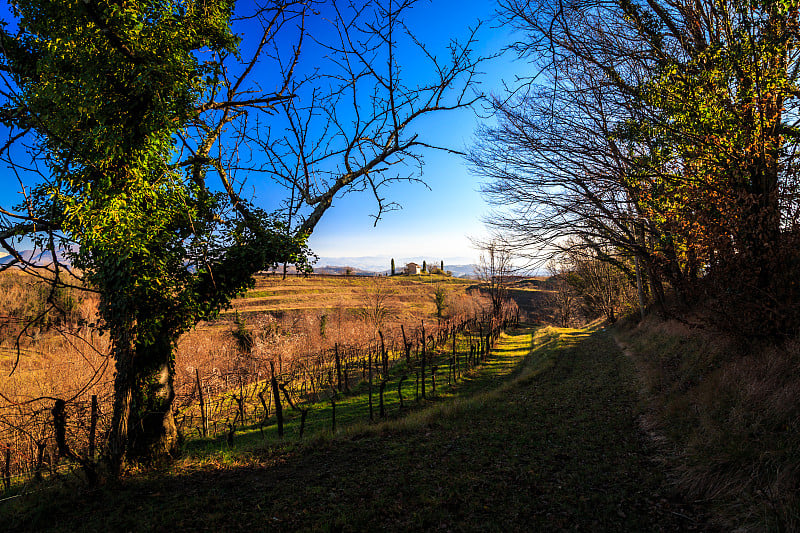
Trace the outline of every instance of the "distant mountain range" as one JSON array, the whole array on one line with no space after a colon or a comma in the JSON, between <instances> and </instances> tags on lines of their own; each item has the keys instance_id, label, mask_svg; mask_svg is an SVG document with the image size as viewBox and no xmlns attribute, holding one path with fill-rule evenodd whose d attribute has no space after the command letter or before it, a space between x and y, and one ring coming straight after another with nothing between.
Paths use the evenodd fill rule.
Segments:
<instances>
[{"instance_id":1,"label":"distant mountain range","mask_svg":"<svg viewBox=\"0 0 800 533\"><path fill-rule=\"evenodd\" d=\"M359 275L363 276L378 275L382 275L386 272L378 272L367 270L365 270L349 266L335 266L327 265L323 267L314 266L314 274L343 275Z\"/></svg>"},{"instance_id":2,"label":"distant mountain range","mask_svg":"<svg viewBox=\"0 0 800 533\"><path fill-rule=\"evenodd\" d=\"M391 257L382 256L336 257L321 256L314 266L315 273L326 268L337 268L345 266L367 272L386 274L390 272ZM458 277L470 276L474 274L475 264L471 263L474 259L463 257L439 258L395 257L395 271L400 273L407 263L414 262L422 265L423 261L427 261L433 266L439 266L440 262L444 260L444 271L450 271Z\"/></svg>"},{"instance_id":3,"label":"distant mountain range","mask_svg":"<svg viewBox=\"0 0 800 533\"><path fill-rule=\"evenodd\" d=\"M352 275L384 275L390 273L391 258L379 256L364 256L360 257L320 257L314 267L314 272L322 274L344 274L349 270ZM469 258L444 258L444 268L458 277L473 277L476 265L469 262ZM51 251L31 250L24 250L19 253L24 260L39 265L45 265L53 262ZM423 259L415 258L400 257L395 259L396 273L402 272L406 263L411 262L422 264ZM0 254L0 265L7 264L14 261L14 257L6 254ZM70 264L62 253L58 253L58 259L63 264ZM432 266L439 266L441 260L430 260ZM295 273L293 266L288 266L287 273ZM282 267L277 270L282 273Z\"/></svg>"},{"instance_id":4,"label":"distant mountain range","mask_svg":"<svg viewBox=\"0 0 800 533\"><path fill-rule=\"evenodd\" d=\"M371 270L367 268L359 268L354 266L350 263L346 263L342 265L335 265L327 264L320 266L321 260L314 267L313 271L315 274L334 275L344 275L365 276L386 275L390 275L390 269L376 270ZM446 271L450 271L455 277L473 277L476 265L449 265L445 264ZM287 275L295 275L296 271L293 265L287 265ZM279 265L277 269L269 271L281 276L283 272L282 265ZM402 273L405 264L401 265L396 265L396 273Z\"/></svg>"},{"instance_id":5,"label":"distant mountain range","mask_svg":"<svg viewBox=\"0 0 800 533\"><path fill-rule=\"evenodd\" d=\"M23 250L18 253L25 261L37 265L47 265L53 263L53 257L51 251L31 250ZM0 255L0 265L7 264L14 261L14 256L8 254ZM64 257L63 253L58 252L57 257L61 264L69 264L69 261Z\"/></svg>"}]
</instances>

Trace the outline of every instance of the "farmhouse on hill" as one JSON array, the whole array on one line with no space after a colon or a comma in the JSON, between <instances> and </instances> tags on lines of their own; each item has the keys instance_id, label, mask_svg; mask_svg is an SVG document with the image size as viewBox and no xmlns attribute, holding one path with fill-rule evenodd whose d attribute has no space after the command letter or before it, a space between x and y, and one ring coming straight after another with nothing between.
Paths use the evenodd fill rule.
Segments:
<instances>
[{"instance_id":1,"label":"farmhouse on hill","mask_svg":"<svg viewBox=\"0 0 800 533\"><path fill-rule=\"evenodd\" d=\"M421 272L421 266L415 263L411 262L406 264L405 268L405 272L407 275L411 275L420 274Z\"/></svg>"}]
</instances>

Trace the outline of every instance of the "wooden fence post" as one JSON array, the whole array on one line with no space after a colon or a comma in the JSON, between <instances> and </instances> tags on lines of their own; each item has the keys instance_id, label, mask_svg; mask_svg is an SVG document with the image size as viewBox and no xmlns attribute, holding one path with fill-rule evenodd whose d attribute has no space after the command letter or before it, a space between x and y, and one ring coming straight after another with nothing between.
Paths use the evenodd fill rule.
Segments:
<instances>
[{"instance_id":1,"label":"wooden fence post","mask_svg":"<svg viewBox=\"0 0 800 533\"><path fill-rule=\"evenodd\" d=\"M275 373L274 361L270 361L271 373L271 384L273 391L273 395L278 426L278 433L279 437L283 437L284 432L283 423L283 415L280 394Z\"/></svg>"},{"instance_id":2,"label":"wooden fence post","mask_svg":"<svg viewBox=\"0 0 800 533\"><path fill-rule=\"evenodd\" d=\"M91 461L95 459L96 441L96 429L98 418L98 404L97 395L91 395L91 413L90 424L89 447L89 460Z\"/></svg>"},{"instance_id":3,"label":"wooden fence post","mask_svg":"<svg viewBox=\"0 0 800 533\"><path fill-rule=\"evenodd\" d=\"M424 322L423 320L422 325L422 340L421 363L421 395L422 399L426 399L426 378L425 374L426 366L426 348L427 342L426 342Z\"/></svg>"},{"instance_id":4,"label":"wooden fence post","mask_svg":"<svg viewBox=\"0 0 800 533\"><path fill-rule=\"evenodd\" d=\"M242 380L240 378L240 398L238 401L239 406L240 416L241 423L243 427L245 426L246 412L246 407L245 400L247 399Z\"/></svg>"},{"instance_id":5,"label":"wooden fence post","mask_svg":"<svg viewBox=\"0 0 800 533\"><path fill-rule=\"evenodd\" d=\"M303 437L306 420L308 412L308 408L304 408L306 409L301 409L301 421L299 433L299 438L302 439Z\"/></svg>"},{"instance_id":6,"label":"wooden fence post","mask_svg":"<svg viewBox=\"0 0 800 533\"><path fill-rule=\"evenodd\" d=\"M342 374L341 363L339 354L338 343L335 343L334 349L335 353L335 362L337 377L337 388L340 393L342 390Z\"/></svg>"},{"instance_id":7,"label":"wooden fence post","mask_svg":"<svg viewBox=\"0 0 800 533\"><path fill-rule=\"evenodd\" d=\"M400 408L401 412L404 407L404 401L402 393L402 385L404 380L408 378L407 374L403 374L400 379L398 385L398 392L400 404Z\"/></svg>"},{"instance_id":8,"label":"wooden fence post","mask_svg":"<svg viewBox=\"0 0 800 533\"><path fill-rule=\"evenodd\" d=\"M405 355L407 367L411 368L411 357L410 355L412 347L412 343L407 342L406 334L404 330L403 324L401 324L401 330L403 338L403 342Z\"/></svg>"},{"instance_id":9,"label":"wooden fence post","mask_svg":"<svg viewBox=\"0 0 800 533\"><path fill-rule=\"evenodd\" d=\"M3 478L5 490L9 492L11 485L11 448L10 444L5 444L5 454L4 476Z\"/></svg>"},{"instance_id":10,"label":"wooden fence post","mask_svg":"<svg viewBox=\"0 0 800 533\"><path fill-rule=\"evenodd\" d=\"M336 408L335 397L331 396L332 417L331 421L332 427L332 433L334 433L335 435L336 429Z\"/></svg>"},{"instance_id":11,"label":"wooden fence post","mask_svg":"<svg viewBox=\"0 0 800 533\"><path fill-rule=\"evenodd\" d=\"M415 375L415 382L414 401L417 402L419 401L419 365L415 363L414 367ZM419 357L419 352L417 352L417 360Z\"/></svg>"},{"instance_id":12,"label":"wooden fence post","mask_svg":"<svg viewBox=\"0 0 800 533\"><path fill-rule=\"evenodd\" d=\"M456 340L457 334L454 327L453 334L453 345L452 349L455 368L454 369L454 381L458 381L459 364L457 350L457 338Z\"/></svg>"},{"instance_id":13,"label":"wooden fence post","mask_svg":"<svg viewBox=\"0 0 800 533\"><path fill-rule=\"evenodd\" d=\"M368 351L368 367L369 365L368 374L368 395L369 413L369 417L370 421L373 421L373 399L372 376L372 353L370 348Z\"/></svg>"},{"instance_id":14,"label":"wooden fence post","mask_svg":"<svg viewBox=\"0 0 800 533\"><path fill-rule=\"evenodd\" d=\"M387 381L386 379L381 381L379 389L379 416L383 419L386 415L384 407L384 392Z\"/></svg>"},{"instance_id":15,"label":"wooden fence post","mask_svg":"<svg viewBox=\"0 0 800 533\"><path fill-rule=\"evenodd\" d=\"M383 371L383 379L387 379L388 375L389 362L388 355L385 344L383 332L379 330L379 334L381 343L381 351Z\"/></svg>"},{"instance_id":16,"label":"wooden fence post","mask_svg":"<svg viewBox=\"0 0 800 533\"><path fill-rule=\"evenodd\" d=\"M199 376L199 371L196 367L196 385L198 390L200 411L201 416L202 432L203 437L207 437L208 431L208 421L201 382Z\"/></svg>"},{"instance_id":17,"label":"wooden fence post","mask_svg":"<svg viewBox=\"0 0 800 533\"><path fill-rule=\"evenodd\" d=\"M61 399L56 399L52 412L54 423L56 444L57 444L59 455L66 457L71 457L66 441L66 402Z\"/></svg>"},{"instance_id":18,"label":"wooden fence post","mask_svg":"<svg viewBox=\"0 0 800 533\"><path fill-rule=\"evenodd\" d=\"M270 410L267 401L264 396L264 392L268 389L266 387L259 391L257 395L263 407L265 412L262 420L260 425L263 433L263 427L269 417L269 412ZM271 403L271 397L270 399L270 405Z\"/></svg>"}]
</instances>

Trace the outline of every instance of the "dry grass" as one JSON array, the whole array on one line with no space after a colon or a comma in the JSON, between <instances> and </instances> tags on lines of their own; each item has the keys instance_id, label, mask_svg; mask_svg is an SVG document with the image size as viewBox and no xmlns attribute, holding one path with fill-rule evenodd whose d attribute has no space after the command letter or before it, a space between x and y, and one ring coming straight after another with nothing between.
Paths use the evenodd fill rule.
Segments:
<instances>
[{"instance_id":1,"label":"dry grass","mask_svg":"<svg viewBox=\"0 0 800 533\"><path fill-rule=\"evenodd\" d=\"M52 294L48 282L17 271L0 273L0 381L0 389L8 399L29 400L40 397L70 398L78 394L102 394L110 378L108 360L109 346L107 337L99 335L83 325L95 317L97 301L94 295L74 289L59 287Z\"/></svg>"},{"instance_id":2,"label":"dry grass","mask_svg":"<svg viewBox=\"0 0 800 533\"><path fill-rule=\"evenodd\" d=\"M800 435L800 345L797 341L781 346L741 346L728 337L705 330L691 329L677 322L650 319L636 328L622 332L622 338L631 348L647 393L651 410L646 424L658 433L665 435L679 457L678 483L697 498L714 501L727 521L726 526L757 530L800 531Z\"/></svg>"},{"instance_id":3,"label":"dry grass","mask_svg":"<svg viewBox=\"0 0 800 533\"><path fill-rule=\"evenodd\" d=\"M235 311L241 313L250 329L256 333L255 354L263 358L293 355L331 347L336 343L345 344L374 341L376 332L359 317L358 311L365 307L373 278L349 277L290 277L285 280L267 276L258 278L255 288L233 302L232 309L213 322L200 324L181 338L176 352L180 386L196 368L208 373L226 374L241 365L241 356L230 335ZM70 290L65 293L70 303L67 315L54 308L47 322L41 321L26 326L46 308L47 284L20 272L0 272L0 362L0 389L8 396L19 400L45 396L63 397L81 389L106 361L109 351L108 338L78 325L78 320L93 321L96 313L96 298ZM395 331L402 324L414 328L423 320L433 323L435 315L431 282L444 283L448 291L448 311L451 315L474 312L485 304L479 296L466 294L472 282L439 276L426 276L423 281L400 276L391 278L381 278L392 291L386 303L388 319L384 329ZM12 377L7 376L16 363L17 368Z\"/></svg>"},{"instance_id":4,"label":"dry grass","mask_svg":"<svg viewBox=\"0 0 800 533\"><path fill-rule=\"evenodd\" d=\"M39 475L52 474L56 466L51 411L55 398L67 400L67 410L71 425L68 429L67 438L73 448L82 452L87 442L88 424L79 424L79 420L87 420L91 395L97 395L102 406L98 422L98 434L102 433L108 421L113 366L110 362L108 339L85 326L96 314L97 299L90 293L66 287L57 287L54 291L48 281L17 271L0 272L0 383L0 452L10 452L10 465L3 459L3 470L9 472L15 482L26 477L31 468L40 468ZM69 283L79 283L73 279Z\"/></svg>"},{"instance_id":5,"label":"dry grass","mask_svg":"<svg viewBox=\"0 0 800 533\"><path fill-rule=\"evenodd\" d=\"M253 290L234 301L232 310L213 323L200 325L181 339L176 354L176 388L179 405L188 405L197 399L195 383L198 373L207 396L221 398L226 391L241 390L240 396L250 391L251 413L261 408L253 387L247 387L267 378L274 363L277 372L286 376L299 395L305 397L310 388L312 397L317 397L323 384L296 380L297 373L313 372L331 362L323 362L337 344L344 352L352 348L362 353L367 346L376 347L379 342L378 330L382 331L390 359L395 360L402 355L402 325L409 340L415 341L424 322L429 334L434 333L437 322L433 300L434 285L430 281L434 279L446 287L448 305L445 316L471 316L489 308L488 300L475 291L468 291L473 283L437 276L429 276L419 281L405 277L386 278L326 277L315 278L259 278ZM246 354L239 351L232 334L239 319L252 339L252 348ZM257 310L247 305L253 299L273 302L269 306L262 304ZM298 309L298 301L307 303L305 308Z\"/></svg>"},{"instance_id":6,"label":"dry grass","mask_svg":"<svg viewBox=\"0 0 800 533\"><path fill-rule=\"evenodd\" d=\"M391 301L393 314L401 319L417 318L435 313L435 306L431 297L433 290L431 284L442 283L454 294L462 294L475 282L442 276L427 275L429 276L398 276L385 278L333 276L289 277L285 280L275 276L261 276L256 279L256 286L241 298L234 300L233 309L243 313L260 312L284 313L288 310L324 314L337 309L352 311L363 307L365 289L379 280L393 289L394 293Z\"/></svg>"},{"instance_id":7,"label":"dry grass","mask_svg":"<svg viewBox=\"0 0 800 533\"><path fill-rule=\"evenodd\" d=\"M176 361L178 389L193 382L196 368L203 374L226 375L243 365L243 359L232 341L230 333L234 327L235 312L240 315L255 336L253 351L246 359L283 361L299 354L309 354L338 345L362 344L377 341L377 329L364 320L360 311L370 306L376 283L384 284L389 294L385 301L386 319L381 328L388 337L399 338L401 323L410 332L424 320L430 324L436 320L432 281L444 282L448 292L448 315L470 314L488 304L478 295L467 293L473 282L438 276L427 276L425 282L403 276L385 278L326 276L304 278L291 276L284 280L277 276L256 277L256 286L234 302L232 308L213 323L203 323L182 337L178 345Z\"/></svg>"},{"instance_id":8,"label":"dry grass","mask_svg":"<svg viewBox=\"0 0 800 533\"><path fill-rule=\"evenodd\" d=\"M708 531L702 513L674 496L650 458L650 448L638 436L633 407L636 400L631 365L604 331L590 336L587 331L550 329L538 332L532 344L530 331L512 331L500 341L489 362L467 375L452 392L447 391L393 422L355 424L334 434L323 432L300 443L238 439L232 448L223 444L162 471L131 477L109 487L91 491L50 491L11 502L0 514L17 531L128 530L325 531ZM337 414L362 409L356 418L365 421L363 389L359 404L340 401Z\"/></svg>"},{"instance_id":9,"label":"dry grass","mask_svg":"<svg viewBox=\"0 0 800 533\"><path fill-rule=\"evenodd\" d=\"M393 343L399 352L400 325L404 325L410 336L425 321L430 331L435 322L434 283L442 283L448 291L449 314L454 315L488 307L488 302L477 293L467 294L472 282L437 276L424 276L417 280L399 276L391 278L323 277L258 278L254 289L233 302L233 307L214 322L202 323L181 338L176 348L175 381L178 409L196 400L196 379L199 374L207 400L269 376L269 362L275 362L278 373L295 366L292 361L327 350L335 346L376 345L377 325L364 320L360 311L369 306L376 282L386 286L385 312L380 325L391 351ZM97 299L67 288L57 295L58 307L43 315L49 293L46 284L19 272L0 273L0 301L3 311L0 320L0 407L0 452L8 445L12 447L13 473L23 472L36 462L37 446L47 444L45 464L53 457L51 409L55 397L70 402L68 436L79 453L86 448L86 407L93 394L100 399L101 432L110 414L113 385L113 368L108 337L81 325L95 320ZM242 352L233 335L237 311L254 343L250 352Z\"/></svg>"}]
</instances>

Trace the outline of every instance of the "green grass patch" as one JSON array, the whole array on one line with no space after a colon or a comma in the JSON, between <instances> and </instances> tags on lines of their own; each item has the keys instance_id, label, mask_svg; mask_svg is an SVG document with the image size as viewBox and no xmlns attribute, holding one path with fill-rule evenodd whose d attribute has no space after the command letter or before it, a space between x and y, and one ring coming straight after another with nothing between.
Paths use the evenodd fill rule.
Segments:
<instances>
[{"instance_id":1,"label":"green grass patch","mask_svg":"<svg viewBox=\"0 0 800 533\"><path fill-rule=\"evenodd\" d=\"M405 423L413 418L409 414L431 405L474 395L479 391L494 387L500 382L519 372L534 344L542 342L539 335L535 340L530 330L522 329L503 334L500 343L488 360L468 370L466 358L469 351L466 339L460 337L457 343L459 376L457 380L453 380L448 367L451 343L429 355L426 370L426 399L421 398L422 383L417 381L415 369L409 369L403 361L393 367L384 390L384 419L379 417L379 381L373 380L373 417L370 421L369 396L369 384L363 381L359 383L348 393L338 393L335 398L336 432L332 435L332 406L329 400L300 405L308 410L304 430L304 439L309 440L356 433L375 426L381 430L395 423ZM220 457L234 457L238 454L248 455L254 446L281 446L287 441L300 439L301 414L299 410L293 410L284 402L284 438L278 437L277 421L273 415L265 425L252 425L236 431L232 448L224 435L206 439L192 438L186 445L186 461L204 460L211 453L217 462ZM431 377L432 365L438 366L435 391ZM402 409L398 387L402 381L403 405Z\"/></svg>"},{"instance_id":2,"label":"green grass patch","mask_svg":"<svg viewBox=\"0 0 800 533\"><path fill-rule=\"evenodd\" d=\"M310 439L200 452L167 469L136 476L93 492L53 492L44 497L31 497L5 510L3 518L15 530L193 530L370 531L374 530L523 531L585 530L594 531L677 531L705 529L705 524L671 493L636 425L636 394L630 361L621 354L606 331L544 329L512 332L501 340L489 362L451 389L442 388L436 398L397 418L373 424L366 423L360 394L342 403L342 410L355 412L354 423L337 433L319 431Z\"/></svg>"}]
</instances>

